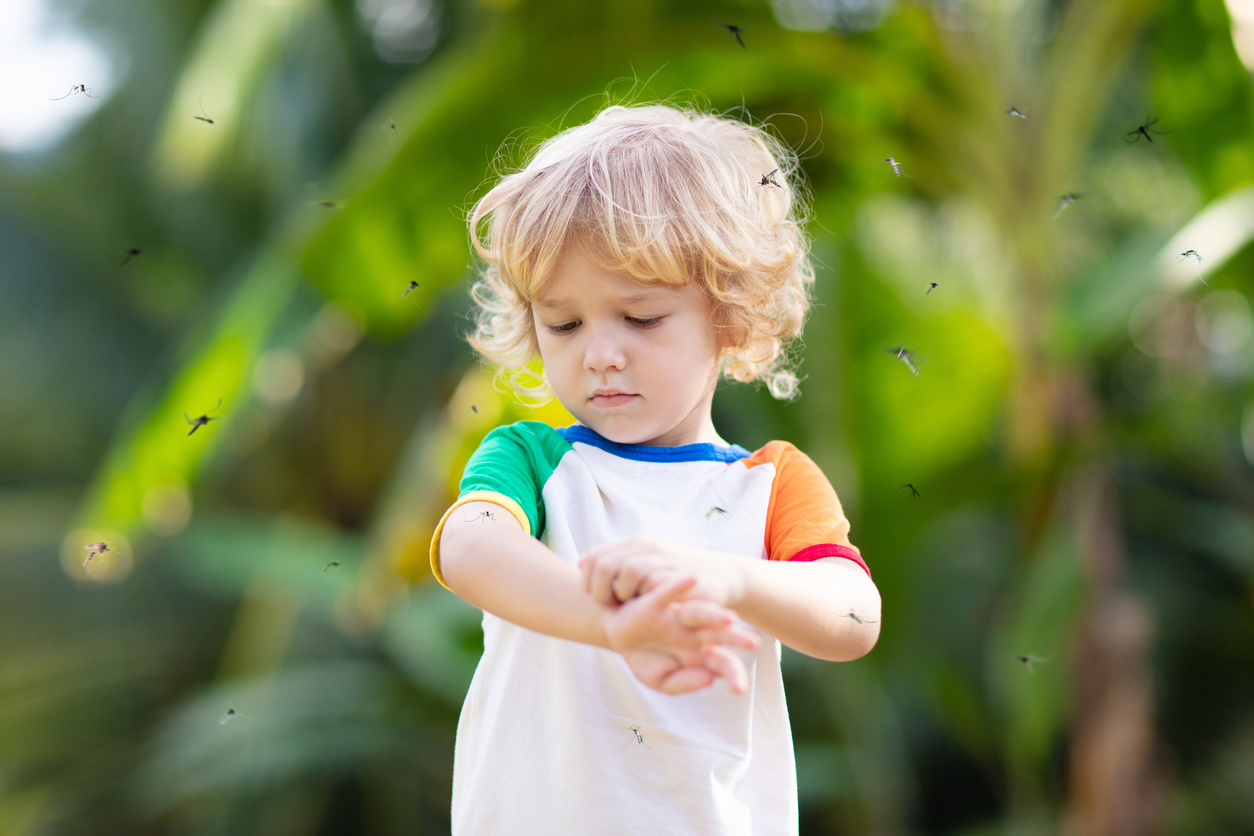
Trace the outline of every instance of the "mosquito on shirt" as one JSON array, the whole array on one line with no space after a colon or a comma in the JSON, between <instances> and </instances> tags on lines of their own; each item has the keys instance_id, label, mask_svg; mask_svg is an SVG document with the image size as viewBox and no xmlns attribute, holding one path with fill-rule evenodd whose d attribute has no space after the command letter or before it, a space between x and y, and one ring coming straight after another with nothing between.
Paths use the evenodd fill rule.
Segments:
<instances>
[{"instance_id":1,"label":"mosquito on shirt","mask_svg":"<svg viewBox=\"0 0 1254 836\"><path fill-rule=\"evenodd\" d=\"M641 730L643 726L630 726L629 728L632 732L634 736L634 740L638 745L642 745L648 748L652 749L652 747L644 741ZM621 748L626 748L633 740L628 740Z\"/></svg>"}]
</instances>

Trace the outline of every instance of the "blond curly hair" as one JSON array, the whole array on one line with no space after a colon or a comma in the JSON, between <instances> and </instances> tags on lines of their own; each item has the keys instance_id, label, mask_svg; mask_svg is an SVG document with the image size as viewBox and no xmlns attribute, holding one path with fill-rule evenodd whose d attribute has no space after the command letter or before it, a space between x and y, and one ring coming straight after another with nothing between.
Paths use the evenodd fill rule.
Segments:
<instances>
[{"instance_id":1,"label":"blond curly hair","mask_svg":"<svg viewBox=\"0 0 1254 836\"><path fill-rule=\"evenodd\" d=\"M543 143L524 167L506 175L472 207L468 220L472 245L485 264L470 293L478 309L470 344L485 359L497 365L514 390L527 397L552 397L546 380L531 386L522 381L539 356L531 307L568 241L578 236L604 265L642 283L682 286L693 280L712 298L714 322L724 343L719 372L741 382L764 381L775 398L795 398L799 384L787 349L801 334L814 278L804 217L805 194L795 153L765 130L724 116L658 104L606 107L592 121L563 131Z\"/></svg>"}]
</instances>

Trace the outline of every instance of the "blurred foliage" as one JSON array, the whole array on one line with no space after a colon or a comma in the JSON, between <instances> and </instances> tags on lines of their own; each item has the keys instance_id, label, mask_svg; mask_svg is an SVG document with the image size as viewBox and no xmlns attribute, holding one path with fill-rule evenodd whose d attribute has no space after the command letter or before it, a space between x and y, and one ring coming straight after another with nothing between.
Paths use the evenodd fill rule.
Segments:
<instances>
[{"instance_id":1,"label":"blurred foliage","mask_svg":"<svg viewBox=\"0 0 1254 836\"><path fill-rule=\"evenodd\" d=\"M802 351L803 397L781 404L755 386L721 384L714 407L721 434L751 449L776 437L806 449L833 479L886 601L881 644L864 660L835 666L785 652L804 833L1250 833L1254 826L1254 334L1249 301L1254 252L1254 95L1223 0L982 3L814 0L631 4L377 0L81 0L59 10L112 50L127 75L78 133L43 150L0 162L0 616L0 833L267 834L447 832L454 723L481 646L478 612L430 582L426 546L470 453L492 426L526 418L569 424L561 406L515 403L469 355L467 207L541 140L614 102L687 101L766 124L804 156L819 281ZM1150 113L1165 134L1131 144L1126 134ZM917 378L884 348L900 344L922 356ZM116 548L84 568L85 544L101 538ZM722 24L744 28L743 50Z\"/></svg>"}]
</instances>

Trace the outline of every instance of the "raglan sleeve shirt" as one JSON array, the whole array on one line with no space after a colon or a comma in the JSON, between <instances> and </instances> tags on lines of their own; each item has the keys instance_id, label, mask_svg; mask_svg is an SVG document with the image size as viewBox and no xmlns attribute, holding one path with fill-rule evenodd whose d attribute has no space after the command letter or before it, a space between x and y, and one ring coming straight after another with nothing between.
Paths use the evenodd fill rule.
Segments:
<instances>
[{"instance_id":1,"label":"raglan sleeve shirt","mask_svg":"<svg viewBox=\"0 0 1254 836\"><path fill-rule=\"evenodd\" d=\"M653 691L637 680L621 656L602 648L546 636L484 613L484 650L459 719L453 769L452 832L456 836L547 836L554 833L594 833L617 836L645 833L673 836L796 836L798 829L796 771L777 641L764 642L754 651L740 651L751 684L744 695L719 686L676 697ZM867 566L849 539L850 527L835 492L818 465L790 444L774 440L753 453L739 446L703 443L669 447L615 443L578 424L558 429L535 422L519 422L490 432L465 467L459 496L432 534L432 570L441 581L439 542L443 526L453 513L475 520L462 506L480 499L495 504L484 526L511 513L531 536L542 539L561 560L574 564L589 547L633 536L665 539L752 559L807 561L835 556Z\"/></svg>"},{"instance_id":2,"label":"raglan sleeve shirt","mask_svg":"<svg viewBox=\"0 0 1254 836\"><path fill-rule=\"evenodd\" d=\"M870 575L870 569L849 539L850 524L831 484L815 462L789 442L772 441L753 453L727 465L771 474L763 537L764 554L770 560L811 561L829 556L852 560ZM492 430L468 462L461 481L459 499L448 509L434 533L431 546L431 566L436 579L444 585L439 559L439 540L444 525L458 507L472 501L488 501L499 505L514 516L525 531L536 537L543 536L546 520L542 490L561 457L571 448L567 440L543 425L532 422L522 422Z\"/></svg>"}]
</instances>

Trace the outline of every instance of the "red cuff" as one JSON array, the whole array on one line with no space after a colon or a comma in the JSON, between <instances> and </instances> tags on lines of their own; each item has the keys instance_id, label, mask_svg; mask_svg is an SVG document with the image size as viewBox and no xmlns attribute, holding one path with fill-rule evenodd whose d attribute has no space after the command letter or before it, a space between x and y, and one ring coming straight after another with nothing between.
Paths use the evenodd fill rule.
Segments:
<instances>
[{"instance_id":1,"label":"red cuff","mask_svg":"<svg viewBox=\"0 0 1254 836\"><path fill-rule=\"evenodd\" d=\"M869 568L855 548L836 544L818 544L806 548L793 555L789 560L794 561L807 562L826 557L839 557L853 561L871 576Z\"/></svg>"}]
</instances>

